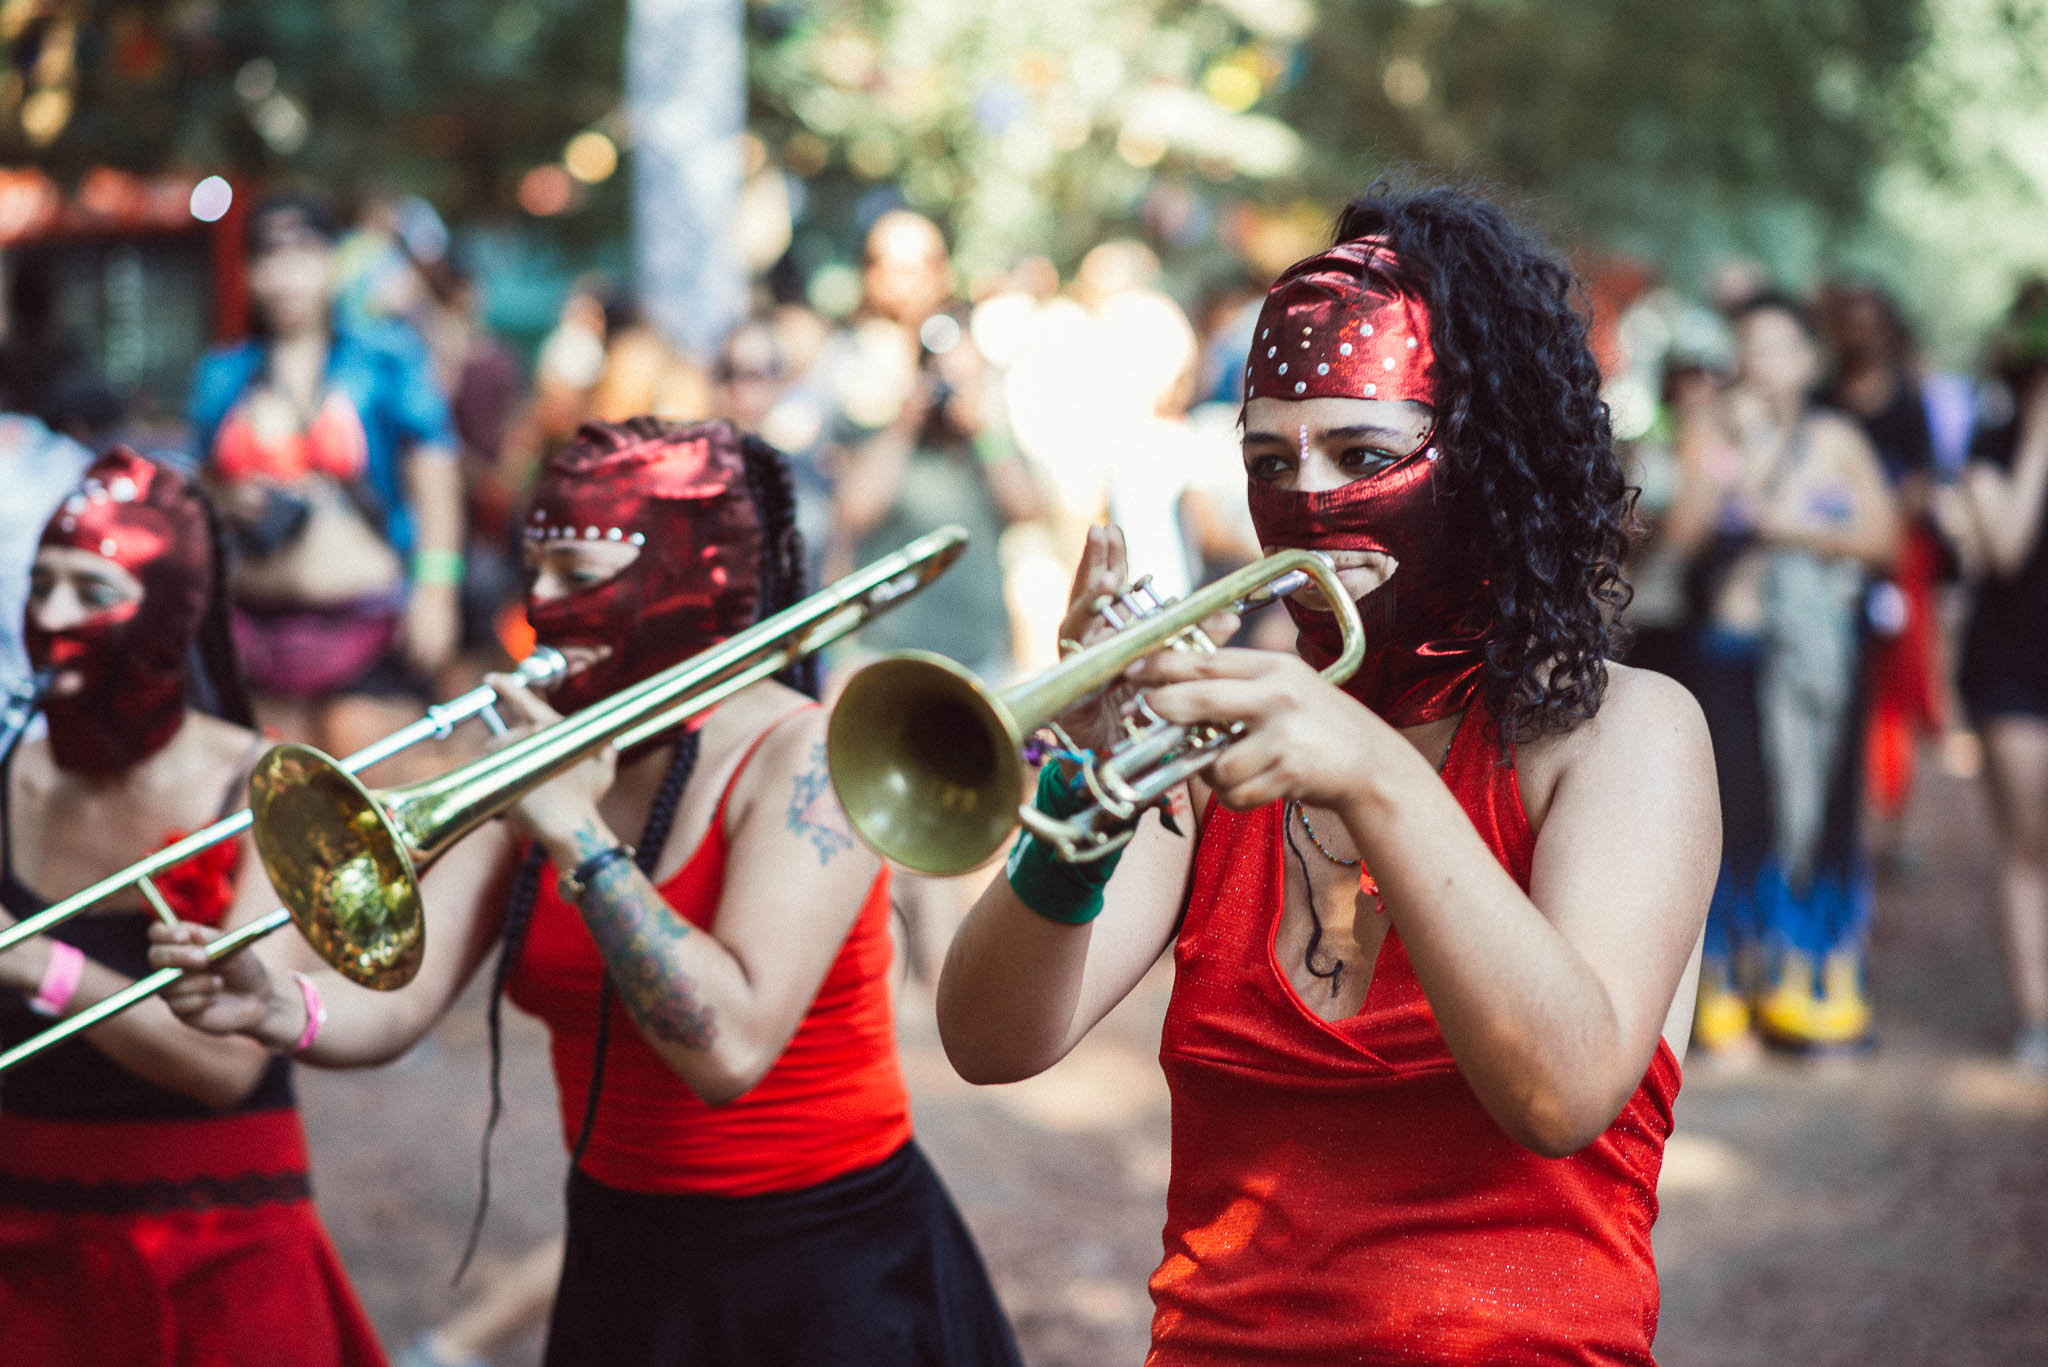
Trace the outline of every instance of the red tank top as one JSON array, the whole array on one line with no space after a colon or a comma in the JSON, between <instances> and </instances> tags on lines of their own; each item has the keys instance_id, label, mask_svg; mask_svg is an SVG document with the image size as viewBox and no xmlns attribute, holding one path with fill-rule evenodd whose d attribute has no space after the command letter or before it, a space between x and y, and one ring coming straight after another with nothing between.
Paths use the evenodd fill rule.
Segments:
<instances>
[{"instance_id":1,"label":"red tank top","mask_svg":"<svg viewBox=\"0 0 2048 1367\"><path fill-rule=\"evenodd\" d=\"M598 1115L580 1168L609 1187L649 1193L739 1196L800 1189L879 1163L911 1138L909 1100L895 1051L891 990L888 874L885 868L872 883L860 913L793 1038L764 1078L745 1096L713 1108L697 1097L645 1041L623 1006L614 999ZM552 866L544 868L528 938L506 990L510 999L548 1025L566 1144L580 1132L594 1057L602 959L578 911L558 897ZM697 928L711 934L728 856L725 807L751 749L722 794L704 840L660 890L668 903Z\"/></svg>"},{"instance_id":2,"label":"red tank top","mask_svg":"<svg viewBox=\"0 0 2048 1367\"><path fill-rule=\"evenodd\" d=\"M1284 890L1282 804L1244 812L1213 808L1202 831L1160 1053L1172 1100L1172 1160L1162 1262L1149 1283L1156 1308L1148 1367L1354 1363L1650 1363L1659 1302L1651 1245L1659 1167L1680 1077L1675 1059L1662 1042L1641 1085L1603 1136L1570 1158L1545 1159L1515 1144L1486 1113L1457 1070L1396 932L1387 934L1360 1014L1331 1023L1300 1001L1273 953ZM1500 861L1526 890L1534 842L1514 777L1475 712L1455 737L1443 778Z\"/></svg>"}]
</instances>

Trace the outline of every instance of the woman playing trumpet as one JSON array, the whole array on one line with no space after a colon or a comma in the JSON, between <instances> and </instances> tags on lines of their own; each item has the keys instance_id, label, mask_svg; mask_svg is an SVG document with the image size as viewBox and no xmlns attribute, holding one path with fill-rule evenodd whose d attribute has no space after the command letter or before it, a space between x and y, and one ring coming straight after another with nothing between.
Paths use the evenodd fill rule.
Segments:
<instances>
[{"instance_id":1,"label":"woman playing trumpet","mask_svg":"<svg viewBox=\"0 0 2048 1367\"><path fill-rule=\"evenodd\" d=\"M187 1027L154 1001L110 1019L9 1073L0 1096L0 1336L9 1362L66 1365L257 1361L313 1367L357 1367L385 1360L309 1201L306 1151L285 1061L248 1040L219 1040ZM239 807L249 767L260 750L228 634L220 541L202 497L180 474L119 448L99 459L43 529L31 577L24 632L34 667L50 674L45 738L24 742L0 768L0 927L121 870L173 838ZM126 986L147 969L149 910L133 892L0 953L0 1041L11 1046ZM181 917L231 928L267 911L276 898L240 841L217 844L159 877L160 892ZM202 689L223 715L197 710Z\"/></svg>"},{"instance_id":2,"label":"woman playing trumpet","mask_svg":"<svg viewBox=\"0 0 2048 1367\"><path fill-rule=\"evenodd\" d=\"M1719 839L1711 754L1697 706L1670 681L1607 662L1627 504L1570 275L1491 207L1451 191L1372 195L1346 209L1335 246L1288 269L1266 298L1247 372L1243 443L1251 513L1264 544L1326 551L1361 610L1368 655L1342 690L1310 671L1336 657L1330 614L1312 594L1289 599L1303 659L1243 650L1155 655L1126 676L1169 722L1241 723L1245 732L1179 798L1179 835L1147 821L1116 864L1061 864L1028 835L956 935L938 985L941 1037L962 1076L983 1083L1025 1078L1055 1064L1171 947L1177 972L1160 1051L1172 1096L1172 1165L1150 1363L1649 1361L1658 1297L1649 1234ZM1112 529L1090 533L1065 631L1082 638L1095 600L1123 584L1122 542ZM1070 775L1047 765L1037 803L1060 814L1079 805ZM1080 745L1106 745L1115 712L1062 719Z\"/></svg>"},{"instance_id":3,"label":"woman playing trumpet","mask_svg":"<svg viewBox=\"0 0 2048 1367\"><path fill-rule=\"evenodd\" d=\"M1011 1340L964 1227L916 1146L894 1047L886 871L853 841L826 781L810 661L786 681L765 680L736 693L690 729L584 762L523 796L507 829L473 836L424 885L434 927L418 977L396 995L360 992L332 973L317 977L325 1017L242 955L166 994L189 1022L274 1043L310 1033L307 1059L330 1067L371 1065L398 1055L430 1028L495 945L504 944L493 984L548 1024L571 1165L565 1263L549 1333L549 1363L1014 1362ZM528 611L540 641L563 651L573 670L546 704L508 678L501 686L527 721L541 726L699 652L805 594L787 467L772 449L728 425L635 421L588 425L544 470L525 529ZM155 961L200 970L199 931L165 932Z\"/></svg>"}]
</instances>

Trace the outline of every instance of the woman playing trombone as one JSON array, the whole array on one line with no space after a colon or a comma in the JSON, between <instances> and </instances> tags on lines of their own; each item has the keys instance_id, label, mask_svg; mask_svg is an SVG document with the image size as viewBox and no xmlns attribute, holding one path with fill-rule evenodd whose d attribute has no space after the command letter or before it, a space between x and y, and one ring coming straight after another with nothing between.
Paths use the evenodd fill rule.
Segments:
<instances>
[{"instance_id":1,"label":"woman playing trombone","mask_svg":"<svg viewBox=\"0 0 2048 1367\"><path fill-rule=\"evenodd\" d=\"M249 1041L210 1038L153 1001L114 1017L10 1072L0 1093L0 1337L8 1361L56 1365L257 1361L313 1367L357 1367L385 1361L309 1200L306 1151L285 1060ZM237 805L259 749L227 629L220 540L202 496L178 473L119 448L98 460L44 528L33 566L24 633L34 667L49 674L46 737L22 743L0 770L0 927L122 870L182 831L204 826ZM149 911L134 891L0 953L0 1039L11 1046L124 987L147 970ZM164 900L188 921L231 928L267 911L276 898L239 840L214 845L158 878ZM222 715L197 709L202 690Z\"/></svg>"},{"instance_id":2,"label":"woman playing trombone","mask_svg":"<svg viewBox=\"0 0 2048 1367\"><path fill-rule=\"evenodd\" d=\"M371 994L319 974L320 1009L240 955L167 994L189 1022L274 1043L306 1036L308 1061L335 1067L374 1064L398 1055L430 1027L494 947L502 944L493 985L549 1025L565 1138L573 1155L564 1268L549 1334L549 1363L837 1362L998 1364L1016 1361L1010 1337L964 1227L914 1142L893 1036L886 870L853 840L827 781L811 660L786 679L753 683L685 730L582 763L522 797L507 829L474 836L424 886L434 928L418 978L397 994ZM638 419L586 426L544 469L524 532L529 614L540 642L561 649L572 669L546 703L507 679L506 698L535 726L600 700L804 597L788 467L772 449L723 422L688 426ZM160 932L158 963L200 969L195 933Z\"/></svg>"},{"instance_id":3,"label":"woman playing trombone","mask_svg":"<svg viewBox=\"0 0 2048 1367\"><path fill-rule=\"evenodd\" d=\"M1719 839L1711 753L1697 706L1670 681L1607 662L1627 503L1569 274L1492 208L1451 191L1374 195L1349 206L1332 249L1290 267L1267 296L1248 365L1243 444L1251 514L1265 545L1327 552L1365 622L1366 661L1341 691L1310 672L1339 653L1323 600L1289 599L1303 659L1244 650L1156 655L1129 675L1170 722L1242 723L1244 734L1188 786L1175 833L1147 821L1115 866L1060 863L1028 835L956 935L938 986L941 1038L962 1076L981 1083L1020 1079L1054 1065L1171 947L1177 968L1160 1051L1174 1105L1164 1256L1151 1281L1155 1367L1244 1363L1649 1362L1658 1295L1648 1236ZM1077 576L1066 635L1081 637L1096 599L1123 584L1121 538L1095 531ZM1048 764L1037 803L1058 814L1079 805L1070 777ZM1064 719L1078 745L1107 744L1113 715Z\"/></svg>"}]
</instances>

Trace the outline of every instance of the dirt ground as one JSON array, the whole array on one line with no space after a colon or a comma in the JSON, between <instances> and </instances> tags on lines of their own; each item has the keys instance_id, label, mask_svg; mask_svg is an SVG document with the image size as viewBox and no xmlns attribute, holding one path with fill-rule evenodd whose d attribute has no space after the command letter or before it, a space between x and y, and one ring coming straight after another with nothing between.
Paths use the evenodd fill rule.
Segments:
<instances>
[{"instance_id":1,"label":"dirt ground","mask_svg":"<svg viewBox=\"0 0 2048 1367\"><path fill-rule=\"evenodd\" d=\"M2016 1078L1999 1063L2009 1011L1988 904L1988 813L1974 784L1928 772L1907 833L1921 866L1882 885L1873 947L1881 1046L1868 1056L1817 1063L1766 1057L1743 1066L1688 1071L1666 1163L1657 1243L1665 1302L1657 1353L1665 1367L1854 1367L2048 1364L2048 1086ZM1150 1312L1144 1283L1157 1257L1167 1163L1166 1098L1154 1055L1169 980L1162 968L1057 1070L1020 1086L975 1090L955 1079L936 1044L928 992L913 982L902 994L902 1046L922 1140L975 1230L1032 1367L1110 1367L1142 1361ZM489 1070L481 999L472 994L429 1042L399 1064L376 1073L308 1076L302 1081L319 1201L372 1315L394 1351L455 1306L494 1270L556 1229L564 1164L540 1028L506 1009L505 1114L493 1146L492 1201L478 1267L459 1290L449 1286L474 1206ZM500 1367L538 1362L540 1328L521 1331L491 1358Z\"/></svg>"}]
</instances>

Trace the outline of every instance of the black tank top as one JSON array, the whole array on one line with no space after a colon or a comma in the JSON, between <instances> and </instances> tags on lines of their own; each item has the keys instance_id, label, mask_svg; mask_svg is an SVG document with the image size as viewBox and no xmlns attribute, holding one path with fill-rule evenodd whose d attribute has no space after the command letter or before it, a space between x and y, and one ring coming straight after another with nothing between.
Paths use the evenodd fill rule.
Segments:
<instances>
[{"instance_id":1,"label":"black tank top","mask_svg":"<svg viewBox=\"0 0 2048 1367\"><path fill-rule=\"evenodd\" d=\"M48 1120L95 1121L184 1119L276 1109L294 1105L288 1060L273 1058L251 1092L227 1112L214 1110L185 1095L158 1086L120 1066L81 1036L70 1040L0 1076L0 1112ZM132 979L149 974L147 928L154 918L147 909L80 915L48 932L51 938L72 945L94 962ZM0 761L0 905L18 919L38 913L50 904L20 881L11 862L11 755ZM49 1028L54 1022L31 1011L23 994L0 988L0 1046L10 1047Z\"/></svg>"}]
</instances>

